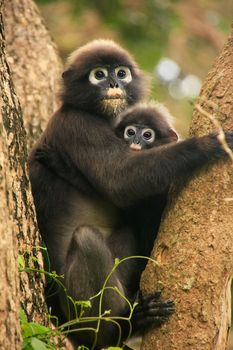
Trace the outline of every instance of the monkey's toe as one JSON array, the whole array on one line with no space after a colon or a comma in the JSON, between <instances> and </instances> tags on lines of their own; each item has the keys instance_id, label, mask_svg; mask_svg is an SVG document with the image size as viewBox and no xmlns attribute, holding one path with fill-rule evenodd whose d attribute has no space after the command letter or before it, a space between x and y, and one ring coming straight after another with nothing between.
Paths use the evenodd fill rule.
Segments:
<instances>
[{"instance_id":1,"label":"monkey's toe","mask_svg":"<svg viewBox=\"0 0 233 350\"><path fill-rule=\"evenodd\" d=\"M140 330L141 333L146 329L153 327L158 327L169 319L170 315L172 315L175 311L175 306L173 301L169 299L161 301L160 298L161 292L157 292L149 295L142 296L139 301L139 302L134 311L132 319L132 323L135 331Z\"/></svg>"}]
</instances>

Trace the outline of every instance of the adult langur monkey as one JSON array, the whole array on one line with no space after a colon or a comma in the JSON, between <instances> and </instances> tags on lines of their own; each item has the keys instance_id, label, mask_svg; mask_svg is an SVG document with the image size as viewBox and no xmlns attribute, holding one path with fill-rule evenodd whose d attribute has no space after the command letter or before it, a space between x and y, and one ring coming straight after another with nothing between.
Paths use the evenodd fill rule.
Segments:
<instances>
[{"instance_id":1,"label":"adult langur monkey","mask_svg":"<svg viewBox=\"0 0 233 350\"><path fill-rule=\"evenodd\" d=\"M63 75L62 107L52 117L45 131L31 152L29 165L32 188L40 231L47 246L52 270L64 276L64 284L69 295L78 300L86 300L99 293L107 276L113 267L115 258L148 254L148 242L152 242L151 233L137 226L129 213L135 205L152 197L162 201L172 183L182 183L185 177L191 177L195 171L226 155L216 136L212 135L190 139L163 147L157 147L139 152L130 149L125 140L116 136L112 125L117 115L143 98L144 92L144 79L132 57L124 49L110 41L98 40L85 45L73 54ZM70 337L74 345L84 345L90 348L99 349L103 347L118 345L119 331L116 320L120 326L122 342L128 337L129 324L121 318L130 314L127 302L109 287L105 292L101 308L99 308L99 297L92 299L92 307L85 311L84 316L96 317L111 309L110 316L115 317L113 322L100 321L98 336L90 328L96 327L97 321L78 324L74 327L84 327L90 330L71 332ZM141 332L151 326L157 326L164 322L174 310L174 304L169 300L161 301L158 293L139 298L131 320L133 333ZM140 260L134 258L119 266L109 280L107 286L115 287L133 303L138 295L140 274L143 268ZM64 162L69 162L75 167L78 185L75 187L57 174L37 158L37 150L43 148L44 144L53 149ZM68 310L63 291L59 290L50 303L61 322L77 317L74 309ZM226 139L232 149L233 143L233 135L227 132Z\"/></svg>"}]
</instances>

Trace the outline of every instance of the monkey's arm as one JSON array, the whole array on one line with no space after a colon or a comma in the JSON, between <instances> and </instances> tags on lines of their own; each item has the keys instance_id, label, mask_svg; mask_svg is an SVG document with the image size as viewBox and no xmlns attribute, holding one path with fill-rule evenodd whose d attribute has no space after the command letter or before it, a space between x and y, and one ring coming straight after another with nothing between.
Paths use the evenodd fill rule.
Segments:
<instances>
[{"instance_id":1,"label":"monkey's arm","mask_svg":"<svg viewBox=\"0 0 233 350\"><path fill-rule=\"evenodd\" d=\"M112 201L120 206L125 206L136 200L161 193L167 190L172 183L181 184L187 179L191 178L195 173L210 164L215 162L219 159L228 157L223 149L216 135L209 135L199 138L192 138L179 142L139 152L131 151L123 140L119 139L109 127L106 127L106 123L91 118L68 114L60 122L57 117L55 121L58 125L53 125L53 137L50 141L48 136L48 142L61 154L68 155L69 159L76 170L81 172L90 184L96 189L111 199ZM229 131L226 135L226 140L231 149L233 149L233 133ZM62 122L63 128L59 127Z\"/></svg>"},{"instance_id":2,"label":"monkey's arm","mask_svg":"<svg viewBox=\"0 0 233 350\"><path fill-rule=\"evenodd\" d=\"M139 199L145 196L155 195L166 190L173 184L182 186L187 181L200 171L221 159L227 159L227 155L219 141L216 135L212 134L198 138L194 137L186 140L142 152L137 152L127 158L121 160L119 171L115 176L116 181L111 183L114 192L121 199L132 198L133 201L136 196ZM233 149L233 132L225 132L226 140L230 148ZM122 184L117 181L119 178L123 179Z\"/></svg>"},{"instance_id":3,"label":"monkey's arm","mask_svg":"<svg viewBox=\"0 0 233 350\"><path fill-rule=\"evenodd\" d=\"M220 159L227 158L227 155L218 140L216 135L210 135L200 138L193 138L176 143L142 152L126 152L122 154L118 152L112 153L112 160L106 151L98 157L99 161L96 164L96 168L91 165L86 163L87 166L92 177L89 181L95 181L97 186L103 186L101 191L106 191L107 195L116 203L122 205L126 205L136 200L161 193L169 188L171 184L181 185L188 180L199 171L207 166L212 164ZM226 133L226 139L229 146L233 148L233 133Z\"/></svg>"}]
</instances>

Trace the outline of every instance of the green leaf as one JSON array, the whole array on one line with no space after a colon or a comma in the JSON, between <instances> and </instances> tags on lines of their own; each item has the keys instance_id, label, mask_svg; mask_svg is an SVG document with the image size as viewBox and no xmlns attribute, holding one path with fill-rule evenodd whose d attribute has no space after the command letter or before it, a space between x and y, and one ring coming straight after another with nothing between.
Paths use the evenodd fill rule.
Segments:
<instances>
[{"instance_id":1,"label":"green leaf","mask_svg":"<svg viewBox=\"0 0 233 350\"><path fill-rule=\"evenodd\" d=\"M23 325L24 324L28 323L27 317L22 307L20 307L20 321Z\"/></svg>"},{"instance_id":2,"label":"green leaf","mask_svg":"<svg viewBox=\"0 0 233 350\"><path fill-rule=\"evenodd\" d=\"M91 304L90 300L85 300L87 301L77 301L73 302L76 304L74 305L79 305L85 308L91 308Z\"/></svg>"},{"instance_id":3,"label":"green leaf","mask_svg":"<svg viewBox=\"0 0 233 350\"><path fill-rule=\"evenodd\" d=\"M111 309L107 310L105 310L103 316L110 315L111 313Z\"/></svg>"},{"instance_id":4,"label":"green leaf","mask_svg":"<svg viewBox=\"0 0 233 350\"><path fill-rule=\"evenodd\" d=\"M31 322L30 324L31 328L32 326L33 328L34 333L39 334L43 334L47 333L51 331L50 329L40 324Z\"/></svg>"},{"instance_id":5,"label":"green leaf","mask_svg":"<svg viewBox=\"0 0 233 350\"><path fill-rule=\"evenodd\" d=\"M18 268L20 269L24 269L25 267L25 260L23 255L18 255Z\"/></svg>"},{"instance_id":6,"label":"green leaf","mask_svg":"<svg viewBox=\"0 0 233 350\"><path fill-rule=\"evenodd\" d=\"M29 343L31 343L31 339L23 339L22 350L32 350L31 344Z\"/></svg>"},{"instance_id":7,"label":"green leaf","mask_svg":"<svg viewBox=\"0 0 233 350\"><path fill-rule=\"evenodd\" d=\"M32 338L31 339L31 345L33 350L46 350L48 349L46 344L42 341L34 337Z\"/></svg>"},{"instance_id":8,"label":"green leaf","mask_svg":"<svg viewBox=\"0 0 233 350\"><path fill-rule=\"evenodd\" d=\"M24 324L22 324L22 330L24 339L25 338L31 337L35 335L40 335L45 334L51 331L50 330L50 329L44 326L37 323L31 322L30 323Z\"/></svg>"}]
</instances>

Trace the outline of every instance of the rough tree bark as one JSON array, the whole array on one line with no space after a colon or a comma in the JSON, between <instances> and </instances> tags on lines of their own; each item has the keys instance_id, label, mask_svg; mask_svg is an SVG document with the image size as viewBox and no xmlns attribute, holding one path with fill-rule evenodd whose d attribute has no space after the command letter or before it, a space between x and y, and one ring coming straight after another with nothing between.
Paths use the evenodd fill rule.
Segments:
<instances>
[{"instance_id":1,"label":"rough tree bark","mask_svg":"<svg viewBox=\"0 0 233 350\"><path fill-rule=\"evenodd\" d=\"M22 204L24 203L23 192L19 189L24 185L25 175L25 132L22 123L22 117L18 101L14 91L5 54L3 25L2 20L2 0L0 3L0 55L0 86L1 90L0 111L0 177L1 180L0 185L0 252L1 269L0 286L0 348L9 349L20 349L20 343L19 317L18 280L17 253L18 248L17 239L17 235L22 228L20 221L22 214ZM19 191L21 196L18 198Z\"/></svg>"},{"instance_id":2,"label":"rough tree bark","mask_svg":"<svg viewBox=\"0 0 233 350\"><path fill-rule=\"evenodd\" d=\"M176 306L176 313L171 318L169 322L163 326L161 330L153 330L146 335L143 341L143 350L175 350L221 350L226 349L227 340L230 323L230 287L233 270L233 202L226 199L233 198L233 163L229 161L215 166L193 180L172 203L170 208L167 212L161 226L159 237L152 254L153 258L158 261L159 266L149 263L143 275L141 284L144 291L149 292L153 290L164 288L162 296L174 299ZM213 124L208 117L204 115L202 109L215 116L225 129L233 130L233 32L207 77L194 111L190 135L201 135L214 130Z\"/></svg>"},{"instance_id":3,"label":"rough tree bark","mask_svg":"<svg viewBox=\"0 0 233 350\"><path fill-rule=\"evenodd\" d=\"M1 93L0 106L0 259L1 263L0 284L0 349L20 349L19 310L19 301L20 301L30 321L36 321L46 325L48 319L43 294L43 285L41 276L37 274L18 273L17 257L18 252L24 256L26 265L39 267L42 261L38 248L41 244L35 220L35 216L27 172L27 141L30 146L34 138L37 138L43 124L56 106L55 94L57 89L58 73L61 67L55 48L49 37L33 2L29 0L16 1L8 1L0 0L0 89ZM23 123L22 110L28 133L27 136ZM7 23L7 32L4 27L3 20ZM21 110L20 103L24 106ZM14 86L16 85L17 95Z\"/></svg>"},{"instance_id":4,"label":"rough tree bark","mask_svg":"<svg viewBox=\"0 0 233 350\"><path fill-rule=\"evenodd\" d=\"M45 127L49 118L58 107L58 100L57 96L62 67L60 59L58 55L57 49L50 36L46 28L43 20L35 3L31 0L7 0L5 3L5 13L4 13L6 37L7 59L10 66L15 87L23 112L24 123L27 133L27 141L29 149L38 138L41 132Z\"/></svg>"}]
</instances>

